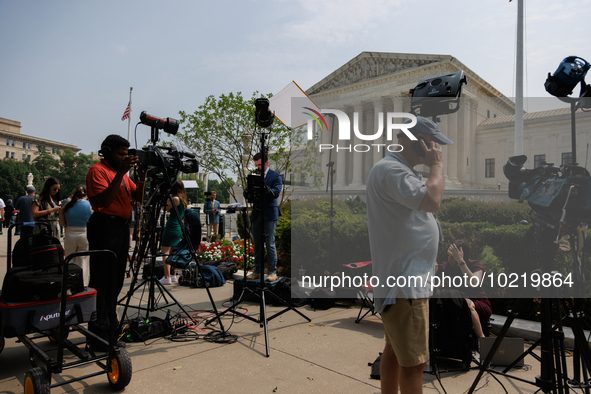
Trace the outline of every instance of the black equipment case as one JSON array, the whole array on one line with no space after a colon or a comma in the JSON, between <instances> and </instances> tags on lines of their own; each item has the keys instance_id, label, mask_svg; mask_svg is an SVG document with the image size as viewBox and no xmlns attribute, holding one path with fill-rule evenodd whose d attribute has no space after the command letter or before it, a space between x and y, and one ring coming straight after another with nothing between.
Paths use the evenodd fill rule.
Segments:
<instances>
[{"instance_id":1,"label":"black equipment case","mask_svg":"<svg viewBox=\"0 0 591 394\"><path fill-rule=\"evenodd\" d=\"M52 330L58 327L60 312L60 298L50 300L33 302L10 302L3 300L3 293L0 293L0 335L6 338L16 337L38 331ZM90 321L92 313L95 309L96 299L96 290L89 288L85 291L67 297L66 312L66 325L72 325Z\"/></svg>"}]
</instances>

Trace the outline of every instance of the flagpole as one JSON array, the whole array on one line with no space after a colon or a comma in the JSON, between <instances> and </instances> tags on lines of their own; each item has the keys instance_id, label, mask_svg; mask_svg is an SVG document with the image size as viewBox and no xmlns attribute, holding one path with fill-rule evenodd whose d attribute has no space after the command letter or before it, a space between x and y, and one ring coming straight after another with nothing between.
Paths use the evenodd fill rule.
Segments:
<instances>
[{"instance_id":1,"label":"flagpole","mask_svg":"<svg viewBox=\"0 0 591 394\"><path fill-rule=\"evenodd\" d=\"M514 148L514 155L523 155L523 113L524 99L523 95L524 53L524 0L518 0L517 3L518 8L517 17L516 57L516 80L515 115L515 125Z\"/></svg>"},{"instance_id":2,"label":"flagpole","mask_svg":"<svg viewBox=\"0 0 591 394\"><path fill-rule=\"evenodd\" d=\"M128 126L128 140L131 144L131 99L133 87L130 87L130 91L129 106Z\"/></svg>"}]
</instances>

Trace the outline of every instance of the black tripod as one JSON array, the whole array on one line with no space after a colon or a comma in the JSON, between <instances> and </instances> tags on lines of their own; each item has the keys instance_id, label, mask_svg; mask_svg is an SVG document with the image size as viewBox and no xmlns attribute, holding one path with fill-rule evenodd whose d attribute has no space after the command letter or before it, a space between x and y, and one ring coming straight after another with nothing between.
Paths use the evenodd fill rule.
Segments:
<instances>
[{"instance_id":1,"label":"black tripod","mask_svg":"<svg viewBox=\"0 0 591 394\"><path fill-rule=\"evenodd\" d=\"M591 373L591 351L583 331L583 325L587 323L581 309L581 298L573 298L569 304L565 299L565 303L569 311L571 324L575 340L575 350L573 362L574 370L574 379L569 379L568 375L564 337L560 307L556 294L549 294L547 291L541 299L541 338L511 364L502 371L497 371L490 369L490 364L502 341L506 335L513 321L522 309L523 298L519 299L515 307L510 313L491 349L485 360L481 361L480 370L468 393L473 393L482 375L486 372L502 375L514 379L539 387L545 393L557 393L562 394L568 392L570 387L583 388L589 393L590 383L588 374ZM557 248L554 237L555 232L549 231L556 226L548 227L547 223L543 222L539 236L536 241L536 248L541 261L546 261L545 268L549 267L556 253ZM537 359L541 366L540 373L533 382L506 373L528 354ZM574 258L575 282L574 296L578 296L584 283L582 273L582 265L579 253L579 247L578 226L569 226L570 240ZM554 303L558 312L557 323L552 327L552 307ZM534 355L532 350L541 345L541 356Z\"/></svg>"},{"instance_id":2,"label":"black tripod","mask_svg":"<svg viewBox=\"0 0 591 394\"><path fill-rule=\"evenodd\" d=\"M173 183L168 174L165 170L161 178L165 179L155 186L152 193L144 204L142 216L145 220L144 224L140 224L139 236L132 257L132 262L136 263L130 288L126 295L117 302L124 307L120 327L120 332L125 322L128 308L132 308L145 311L145 319L149 318L150 313L176 305L187 317L191 321L196 322L191 316L163 285L159 280L155 272L156 256L161 255L159 245L163 227L159 221L159 217L169 201L172 207L171 214L175 216L179 223L182 223L181 217L170 192ZM182 236L186 241L188 249L191 254L193 261L197 262L196 251L184 226L181 224ZM222 332L224 329L215 304L207 285L206 290L214 312ZM148 276L139 281L139 272L144 261L148 262L151 268ZM142 296L138 305L129 305L135 292L143 288ZM196 264L199 276L204 277L201 266ZM146 290L148 294L145 305L143 305L143 296ZM160 152L156 147L155 152L162 157ZM159 183L154 178L151 183ZM175 182L178 171L173 178Z\"/></svg>"},{"instance_id":3,"label":"black tripod","mask_svg":"<svg viewBox=\"0 0 591 394\"><path fill-rule=\"evenodd\" d=\"M255 246L261 257L259 282L254 290L247 286L246 275L246 253L244 260L244 284L239 299L231 307L220 313L220 316L229 312L243 317L258 324L264 329L266 352L266 356L269 357L268 321L277 317L290 310L293 310L309 322L312 320L296 309L290 304L268 289L264 276L264 248L265 240L270 234L265 234L265 227L264 212L266 188L264 181L266 153L265 141L269 134L263 131L260 138L262 155L261 162L262 163L259 188L257 188L260 192L254 209L261 226L258 242ZM249 299L258 297L260 306L258 319L240 312L236 310L236 307ZM266 308L266 297L270 297L286 307L286 308L267 318ZM261 125L258 120L257 115L257 124ZM270 122L268 125L263 127L270 127ZM245 242L245 253L246 251L246 240ZM245 210L242 215L246 215Z\"/></svg>"}]
</instances>

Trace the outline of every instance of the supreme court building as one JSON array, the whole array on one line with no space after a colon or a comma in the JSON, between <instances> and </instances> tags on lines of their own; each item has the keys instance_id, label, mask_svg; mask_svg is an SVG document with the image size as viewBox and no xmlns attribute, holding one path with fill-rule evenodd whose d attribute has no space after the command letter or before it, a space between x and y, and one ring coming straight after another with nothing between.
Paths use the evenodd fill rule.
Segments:
<instances>
[{"instance_id":1,"label":"supreme court building","mask_svg":"<svg viewBox=\"0 0 591 394\"><path fill-rule=\"evenodd\" d=\"M446 197L455 196L480 198L486 201L492 198L508 200L507 194L508 182L501 168L514 153L515 139L515 102L506 97L459 60L449 55L409 54L374 52L363 52L308 89L306 93L322 109L335 109L345 112L351 120L351 140L339 142L337 117L325 116L328 130L314 126L321 144L334 145L332 149L318 150L319 171L323 172L325 185L329 160L334 162L334 195L343 199L359 196L364 199L366 181L372 166L387 153L386 147L397 142L396 131L389 141L385 132L375 141L362 140L353 132L355 112L359 131L365 135L375 135L381 120L385 126L387 113L410 113L411 96L409 92L422 80L456 72L462 69L468 81L464 86L458 112L437 117L439 129L455 143L443 148ZM525 168L534 168L544 161L558 165L569 162L572 154L571 139L571 110L549 93L547 98L524 98L523 154L528 156ZM582 166L586 166L591 125L591 115L578 109L576 113L577 162ZM292 193L292 199L326 196L326 189L317 190L298 186ZM428 174L429 169L419 165L416 170ZM535 108L554 107L563 108L539 111ZM332 142L330 130L334 130Z\"/></svg>"}]
</instances>

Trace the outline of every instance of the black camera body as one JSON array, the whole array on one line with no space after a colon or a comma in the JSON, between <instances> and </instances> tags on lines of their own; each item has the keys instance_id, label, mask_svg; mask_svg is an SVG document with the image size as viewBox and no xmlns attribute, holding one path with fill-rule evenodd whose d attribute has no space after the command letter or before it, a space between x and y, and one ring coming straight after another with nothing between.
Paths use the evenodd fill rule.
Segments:
<instances>
[{"instance_id":1,"label":"black camera body","mask_svg":"<svg viewBox=\"0 0 591 394\"><path fill-rule=\"evenodd\" d=\"M509 181L509 197L521 201L527 201L538 217L544 221L552 224L562 222L577 224L582 223L591 223L591 176L587 170L577 165L564 165L556 168L552 163L544 164L534 169L526 169L522 166L528 158L524 155L510 157L503 169L505 175Z\"/></svg>"},{"instance_id":2,"label":"black camera body","mask_svg":"<svg viewBox=\"0 0 591 394\"><path fill-rule=\"evenodd\" d=\"M153 176L160 174L166 173L171 177L176 178L176 175L179 171L186 174L191 173L195 173L199 171L198 163L193 154L180 151L173 145L169 147L160 146L156 147L145 147L140 150L134 149L129 149L127 154L138 156L138 168L144 170L148 175Z\"/></svg>"}]
</instances>

